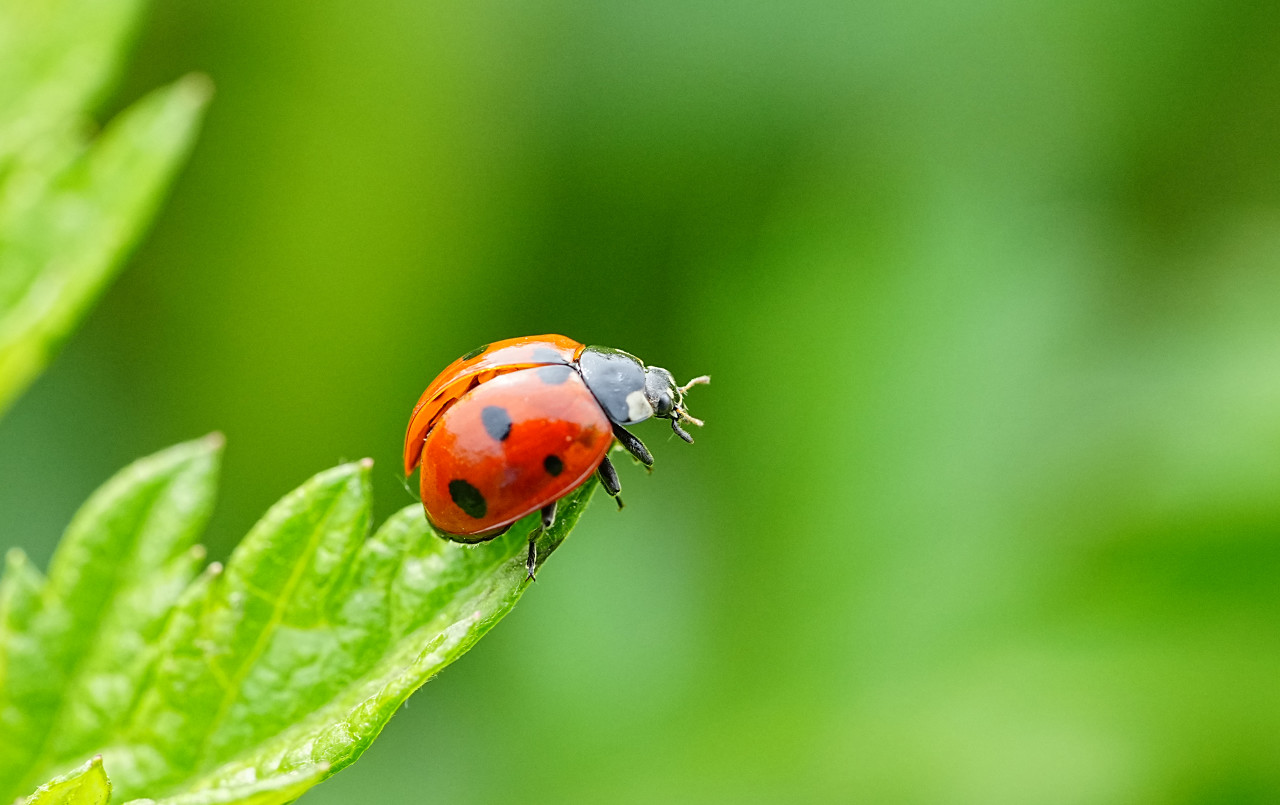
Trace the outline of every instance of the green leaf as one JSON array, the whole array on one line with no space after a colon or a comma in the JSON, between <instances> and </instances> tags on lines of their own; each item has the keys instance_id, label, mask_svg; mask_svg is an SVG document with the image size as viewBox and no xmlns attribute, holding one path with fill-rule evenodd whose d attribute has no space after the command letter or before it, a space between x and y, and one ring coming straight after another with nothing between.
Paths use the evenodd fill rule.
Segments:
<instances>
[{"instance_id":1,"label":"green leaf","mask_svg":"<svg viewBox=\"0 0 1280 805\"><path fill-rule=\"evenodd\" d=\"M140 7L138 0L0 0L0 413L31 382L112 276L152 215L161 194L189 150L200 114L210 94L209 80L193 75L148 96L123 113L90 145L84 118L111 82Z\"/></svg>"},{"instance_id":2,"label":"green leaf","mask_svg":"<svg viewBox=\"0 0 1280 805\"><path fill-rule=\"evenodd\" d=\"M111 786L103 769L101 757L94 757L82 766L63 776L57 778L42 786L26 800L26 805L106 805L110 798Z\"/></svg>"},{"instance_id":3,"label":"green leaf","mask_svg":"<svg viewBox=\"0 0 1280 805\"><path fill-rule=\"evenodd\" d=\"M0 0L0 91L0 161L27 150L48 133L67 126L68 122L92 106L115 77L121 54L142 7L138 0L44 0L38 3L19 0Z\"/></svg>"},{"instance_id":4,"label":"green leaf","mask_svg":"<svg viewBox=\"0 0 1280 805\"><path fill-rule=\"evenodd\" d=\"M38 164L14 167L0 195L0 412L42 370L56 348L114 274L127 250L133 245L193 140L197 119L210 94L207 80L193 76L148 96L114 121L89 151L63 162L72 142L61 152L42 156Z\"/></svg>"},{"instance_id":5,"label":"green leaf","mask_svg":"<svg viewBox=\"0 0 1280 805\"><path fill-rule=\"evenodd\" d=\"M94 754L104 737L119 728L148 668L169 612L196 570L204 551L193 543L211 511L221 438L216 436L177 446L131 465L96 492L75 516L53 558L47 580L40 579L20 554L10 554L0 590L0 802L8 802L53 774Z\"/></svg>"},{"instance_id":6,"label":"green leaf","mask_svg":"<svg viewBox=\"0 0 1280 805\"><path fill-rule=\"evenodd\" d=\"M426 522L419 504L402 509L370 537L370 461L346 464L321 473L273 506L233 553L225 568L214 564L178 594L193 565L177 561L206 516L216 447L207 440L172 449L126 470L92 498L68 532L46 583L16 555L0 588L0 660L13 655L31 667L18 688L3 677L7 707L25 714L12 727L25 729L0 754L24 752L0 777L0 792L21 789L100 752L120 797L148 797L162 805L287 802L359 757L411 693L462 654L511 610L528 585L523 561L528 537L536 525L536 513L487 544L463 545L443 540ZM91 625L90 613L111 611L103 603L105 578L154 592L169 605L162 619L148 607L146 639L136 627L128 649L117 648L123 628L102 629L113 618L105 614ZM554 551L576 523L596 487L593 480L561 501L556 525L538 539L540 563ZM137 515L143 500L164 501L168 514L159 523ZM125 562L125 545L148 545L149 566ZM49 600L80 615L53 620L47 613ZM114 671L112 696L96 680L102 667ZM46 735L44 748L33 754L30 735ZM71 585L66 577L72 564L83 584ZM182 472L173 468L183 450L188 457ZM194 467L197 455L208 459L200 473ZM129 523L143 526L145 541Z\"/></svg>"},{"instance_id":7,"label":"green leaf","mask_svg":"<svg viewBox=\"0 0 1280 805\"><path fill-rule=\"evenodd\" d=\"M321 765L264 778L242 785L230 785L179 794L161 800L145 799L132 800L125 805L282 805L293 801L326 777L329 771L327 766Z\"/></svg>"}]
</instances>

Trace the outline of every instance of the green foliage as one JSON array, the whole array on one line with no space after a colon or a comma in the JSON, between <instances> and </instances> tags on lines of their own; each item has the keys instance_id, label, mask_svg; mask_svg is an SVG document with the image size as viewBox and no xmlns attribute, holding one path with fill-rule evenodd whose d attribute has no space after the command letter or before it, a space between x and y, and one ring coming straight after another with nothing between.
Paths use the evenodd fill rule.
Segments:
<instances>
[{"instance_id":1,"label":"green foliage","mask_svg":"<svg viewBox=\"0 0 1280 805\"><path fill-rule=\"evenodd\" d=\"M101 756L96 756L82 766L43 785L27 801L27 805L106 805L110 798L111 787L104 771Z\"/></svg>"},{"instance_id":2,"label":"green foliage","mask_svg":"<svg viewBox=\"0 0 1280 805\"><path fill-rule=\"evenodd\" d=\"M0 0L0 412L32 381L111 277L151 216L161 194L188 151L210 90L208 80L194 75L149 95L122 114L90 143L84 120L113 76L139 3L133 0L25 2L21 0Z\"/></svg>"},{"instance_id":3,"label":"green foliage","mask_svg":"<svg viewBox=\"0 0 1280 805\"><path fill-rule=\"evenodd\" d=\"M93 495L73 519L43 579L18 550L10 552L0 587L0 802L7 802L95 754L101 754L119 798L154 796L164 804L285 803L360 756L409 694L463 653L513 607L525 588L524 547L532 519L485 545L465 546L440 540L414 504L395 514L370 538L370 461L348 463L321 473L273 506L233 553L225 569L215 563L197 575L204 552L194 543L211 510L221 445L217 436L176 446L126 468ZM545 560L577 521L595 486L590 483L562 501L557 525L541 538L538 555ZM103 768L95 763L40 790L40 798L77 786L87 792ZM102 800L45 798L33 802L85 802Z\"/></svg>"}]
</instances>

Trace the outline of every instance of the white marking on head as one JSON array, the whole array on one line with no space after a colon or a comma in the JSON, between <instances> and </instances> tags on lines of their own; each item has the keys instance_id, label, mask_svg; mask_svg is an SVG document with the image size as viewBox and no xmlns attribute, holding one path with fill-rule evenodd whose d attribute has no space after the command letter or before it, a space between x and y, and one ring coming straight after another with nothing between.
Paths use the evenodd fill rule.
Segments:
<instances>
[{"instance_id":1,"label":"white marking on head","mask_svg":"<svg viewBox=\"0 0 1280 805\"><path fill-rule=\"evenodd\" d=\"M637 390L627 394L626 401L628 408L628 420L633 422L649 418L653 415L653 409L647 398L642 390Z\"/></svg>"}]
</instances>

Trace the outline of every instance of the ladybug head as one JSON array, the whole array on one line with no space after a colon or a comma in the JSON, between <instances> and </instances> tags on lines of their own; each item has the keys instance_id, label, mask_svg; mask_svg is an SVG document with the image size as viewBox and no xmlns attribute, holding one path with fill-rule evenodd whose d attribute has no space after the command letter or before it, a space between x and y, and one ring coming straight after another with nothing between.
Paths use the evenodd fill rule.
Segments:
<instances>
[{"instance_id":1,"label":"ladybug head","mask_svg":"<svg viewBox=\"0 0 1280 805\"><path fill-rule=\"evenodd\" d=\"M703 422L689 414L685 407L685 395L694 385L710 383L710 378L706 376L696 377L683 386L677 386L673 376L668 370L660 367L646 367L644 395L653 410L653 416L670 419L673 431L685 441L691 443L694 441L690 434L681 427L681 422L702 426Z\"/></svg>"},{"instance_id":2,"label":"ladybug head","mask_svg":"<svg viewBox=\"0 0 1280 805\"><path fill-rule=\"evenodd\" d=\"M647 367L635 356L609 347L589 346L583 349L578 359L578 367L587 386L612 422L623 426L637 423L652 417L671 419L673 431L683 439L692 443L692 438L681 426L682 421L702 426L701 421L689 415L685 408L684 396L693 385L710 382L708 377L698 377L683 386L677 386L670 372L660 367Z\"/></svg>"}]
</instances>

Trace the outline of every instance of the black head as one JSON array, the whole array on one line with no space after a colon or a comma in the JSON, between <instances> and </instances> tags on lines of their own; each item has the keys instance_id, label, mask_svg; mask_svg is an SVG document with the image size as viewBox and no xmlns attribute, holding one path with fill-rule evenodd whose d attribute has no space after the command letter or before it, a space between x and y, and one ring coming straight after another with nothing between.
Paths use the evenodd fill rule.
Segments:
<instances>
[{"instance_id":1,"label":"black head","mask_svg":"<svg viewBox=\"0 0 1280 805\"><path fill-rule=\"evenodd\" d=\"M670 419L673 431L685 441L690 443L694 440L681 426L681 421L701 426L704 422L691 416L687 411L685 405L685 395L694 385L710 383L709 377L704 375L693 379L683 386L677 386L673 377L669 371L660 367L646 367L645 396L652 409L654 417Z\"/></svg>"},{"instance_id":2,"label":"black head","mask_svg":"<svg viewBox=\"0 0 1280 805\"><path fill-rule=\"evenodd\" d=\"M692 438L679 426L681 421L702 425L701 421L690 416L685 409L684 397L689 388L696 384L710 382L708 377L699 377L682 387L677 386L671 373L661 367L646 367L637 357L608 347L591 346L584 349L577 362L586 384L611 420L618 425L630 425L655 417L670 419L674 431L684 439L691 442Z\"/></svg>"}]
</instances>

